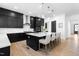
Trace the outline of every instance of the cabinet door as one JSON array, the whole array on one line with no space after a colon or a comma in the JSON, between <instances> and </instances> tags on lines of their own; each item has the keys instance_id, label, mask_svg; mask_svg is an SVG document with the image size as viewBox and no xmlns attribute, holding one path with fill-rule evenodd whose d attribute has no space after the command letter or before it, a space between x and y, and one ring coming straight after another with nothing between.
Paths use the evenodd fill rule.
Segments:
<instances>
[{"instance_id":1,"label":"cabinet door","mask_svg":"<svg viewBox=\"0 0 79 59\"><path fill-rule=\"evenodd\" d=\"M31 23L30 27L33 28L35 27L35 18L34 17L30 17L30 25Z\"/></svg>"},{"instance_id":2,"label":"cabinet door","mask_svg":"<svg viewBox=\"0 0 79 59\"><path fill-rule=\"evenodd\" d=\"M17 17L18 23L18 28L23 28L23 16L19 16L21 17Z\"/></svg>"},{"instance_id":3,"label":"cabinet door","mask_svg":"<svg viewBox=\"0 0 79 59\"><path fill-rule=\"evenodd\" d=\"M44 26L44 20L45 19L41 18L41 25Z\"/></svg>"},{"instance_id":4,"label":"cabinet door","mask_svg":"<svg viewBox=\"0 0 79 59\"><path fill-rule=\"evenodd\" d=\"M8 28L17 28L18 26L18 21L16 17L8 17Z\"/></svg>"},{"instance_id":5,"label":"cabinet door","mask_svg":"<svg viewBox=\"0 0 79 59\"><path fill-rule=\"evenodd\" d=\"M41 27L38 27L38 26L34 28L34 31L37 32L41 32Z\"/></svg>"},{"instance_id":6,"label":"cabinet door","mask_svg":"<svg viewBox=\"0 0 79 59\"><path fill-rule=\"evenodd\" d=\"M41 26L41 19L39 18L37 19L36 20L36 27Z\"/></svg>"},{"instance_id":7,"label":"cabinet door","mask_svg":"<svg viewBox=\"0 0 79 59\"><path fill-rule=\"evenodd\" d=\"M0 7L0 14L2 14L8 16L19 17L21 16L19 15L23 15L22 14L14 11L3 8Z\"/></svg>"},{"instance_id":8,"label":"cabinet door","mask_svg":"<svg viewBox=\"0 0 79 59\"><path fill-rule=\"evenodd\" d=\"M8 17L4 15L3 15L0 14L0 28L7 28L7 27L8 22L7 24L8 19L7 21Z\"/></svg>"},{"instance_id":9,"label":"cabinet door","mask_svg":"<svg viewBox=\"0 0 79 59\"><path fill-rule=\"evenodd\" d=\"M36 21L36 26L44 26L44 19L42 18L37 18Z\"/></svg>"},{"instance_id":10,"label":"cabinet door","mask_svg":"<svg viewBox=\"0 0 79 59\"><path fill-rule=\"evenodd\" d=\"M0 14L1 14L4 15L2 14L8 15L8 11L6 11L6 9L0 7Z\"/></svg>"}]
</instances>

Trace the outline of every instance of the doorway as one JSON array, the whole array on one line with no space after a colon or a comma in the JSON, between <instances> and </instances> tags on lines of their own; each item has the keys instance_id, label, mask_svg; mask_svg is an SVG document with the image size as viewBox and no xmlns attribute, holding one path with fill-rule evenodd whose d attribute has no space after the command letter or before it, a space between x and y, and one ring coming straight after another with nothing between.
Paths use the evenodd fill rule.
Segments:
<instances>
[{"instance_id":1,"label":"doorway","mask_svg":"<svg viewBox=\"0 0 79 59\"><path fill-rule=\"evenodd\" d=\"M78 34L79 25L78 24L74 24L74 34Z\"/></svg>"},{"instance_id":2,"label":"doorway","mask_svg":"<svg viewBox=\"0 0 79 59\"><path fill-rule=\"evenodd\" d=\"M51 32L56 32L56 21L52 21L51 24Z\"/></svg>"}]
</instances>

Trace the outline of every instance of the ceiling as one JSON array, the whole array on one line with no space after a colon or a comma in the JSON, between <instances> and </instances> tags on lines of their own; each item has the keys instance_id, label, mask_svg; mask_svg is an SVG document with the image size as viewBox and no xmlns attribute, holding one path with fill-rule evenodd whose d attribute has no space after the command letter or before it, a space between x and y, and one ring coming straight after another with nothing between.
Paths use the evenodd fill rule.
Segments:
<instances>
[{"instance_id":1,"label":"ceiling","mask_svg":"<svg viewBox=\"0 0 79 59\"><path fill-rule=\"evenodd\" d=\"M52 14L57 14L64 13L69 16L69 15L78 14L79 12L79 3L0 3L0 7L2 7L16 11L27 15L37 16L44 17L51 17L54 15Z\"/></svg>"}]
</instances>

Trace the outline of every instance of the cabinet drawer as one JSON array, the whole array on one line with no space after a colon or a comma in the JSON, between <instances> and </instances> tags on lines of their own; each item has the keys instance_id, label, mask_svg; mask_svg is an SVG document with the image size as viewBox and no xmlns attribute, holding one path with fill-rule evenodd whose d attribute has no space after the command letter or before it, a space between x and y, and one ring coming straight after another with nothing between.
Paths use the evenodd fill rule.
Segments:
<instances>
[{"instance_id":1,"label":"cabinet drawer","mask_svg":"<svg viewBox=\"0 0 79 59\"><path fill-rule=\"evenodd\" d=\"M26 34L24 33L14 33L10 34L7 34L8 37L11 43L21 41L26 39Z\"/></svg>"}]
</instances>

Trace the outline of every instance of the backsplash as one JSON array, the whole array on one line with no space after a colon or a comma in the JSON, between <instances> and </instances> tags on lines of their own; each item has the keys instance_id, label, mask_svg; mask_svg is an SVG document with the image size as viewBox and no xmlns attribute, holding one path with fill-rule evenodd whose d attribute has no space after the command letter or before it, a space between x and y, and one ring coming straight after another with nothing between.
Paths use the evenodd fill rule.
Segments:
<instances>
[{"instance_id":1,"label":"backsplash","mask_svg":"<svg viewBox=\"0 0 79 59\"><path fill-rule=\"evenodd\" d=\"M23 32L23 29L17 28L0 28L0 33L14 33Z\"/></svg>"},{"instance_id":2,"label":"backsplash","mask_svg":"<svg viewBox=\"0 0 79 59\"><path fill-rule=\"evenodd\" d=\"M24 25L23 28L0 28L0 33L16 33L23 32L32 31L34 30L29 27L31 26Z\"/></svg>"}]
</instances>

